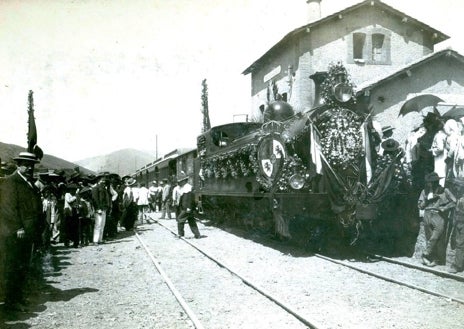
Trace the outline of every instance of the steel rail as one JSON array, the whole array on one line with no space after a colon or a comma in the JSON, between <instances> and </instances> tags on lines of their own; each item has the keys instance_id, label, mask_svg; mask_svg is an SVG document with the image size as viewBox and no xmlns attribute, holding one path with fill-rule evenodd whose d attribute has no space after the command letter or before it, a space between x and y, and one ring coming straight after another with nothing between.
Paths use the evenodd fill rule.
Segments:
<instances>
[{"instance_id":1,"label":"steel rail","mask_svg":"<svg viewBox=\"0 0 464 329\"><path fill-rule=\"evenodd\" d=\"M169 231L175 236L182 240L191 246L205 256L214 262L219 266L225 269L238 278L244 283L273 302L282 308L301 322L307 326L312 329L316 329L323 328L322 326L311 321L305 318L283 302L279 300L268 292L263 289L256 286L253 282L237 272L233 270L223 263L207 253L197 246L179 235L168 227L156 220L151 218L152 221Z\"/></svg>"},{"instance_id":2,"label":"steel rail","mask_svg":"<svg viewBox=\"0 0 464 329\"><path fill-rule=\"evenodd\" d=\"M195 328L200 329L204 329L201 323L198 319L195 314L190 308L182 296L175 287L172 282L166 274L162 268L158 260L154 256L145 244L135 229L135 235L139 241L142 246L145 250L168 287L170 289L181 306L185 311L193 323Z\"/></svg>"},{"instance_id":3,"label":"steel rail","mask_svg":"<svg viewBox=\"0 0 464 329\"><path fill-rule=\"evenodd\" d=\"M457 281L464 282L464 276L454 274L442 271L432 268L418 265L409 263L383 256L374 254L369 254L370 257L376 258L383 261L395 264L404 266L409 268L416 269L421 271L430 273L443 277L453 279Z\"/></svg>"},{"instance_id":4,"label":"steel rail","mask_svg":"<svg viewBox=\"0 0 464 329\"><path fill-rule=\"evenodd\" d=\"M316 257L320 258L333 263L344 266L365 274L393 283L423 292L428 294L447 299L457 302L464 305L464 300L450 296L442 294L438 292L427 289L413 284L401 281L379 274L348 264L342 261L339 261L319 254L315 254Z\"/></svg>"}]
</instances>

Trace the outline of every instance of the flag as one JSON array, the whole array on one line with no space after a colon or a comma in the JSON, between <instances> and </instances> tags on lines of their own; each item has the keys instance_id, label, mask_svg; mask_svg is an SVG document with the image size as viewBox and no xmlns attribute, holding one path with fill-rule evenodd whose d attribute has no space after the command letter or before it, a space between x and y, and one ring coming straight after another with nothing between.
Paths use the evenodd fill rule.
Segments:
<instances>
[{"instance_id":1,"label":"flag","mask_svg":"<svg viewBox=\"0 0 464 329\"><path fill-rule=\"evenodd\" d=\"M372 178L372 158L370 141L369 137L368 122L364 122L361 127L361 133L363 142L363 146L365 153L365 160L364 158L365 163L364 164L365 168L366 184L368 184Z\"/></svg>"},{"instance_id":2,"label":"flag","mask_svg":"<svg viewBox=\"0 0 464 329\"><path fill-rule=\"evenodd\" d=\"M44 154L42 149L37 145L37 132L34 115L34 111L33 106L34 108L33 97L33 91L30 89L28 97L28 122L27 145L27 152L35 154L38 160L41 160Z\"/></svg>"},{"instance_id":3,"label":"flag","mask_svg":"<svg viewBox=\"0 0 464 329\"><path fill-rule=\"evenodd\" d=\"M319 137L312 123L310 125L310 150L312 163L314 164L316 171L317 174L321 174L322 172L321 148L320 146Z\"/></svg>"},{"instance_id":4,"label":"flag","mask_svg":"<svg viewBox=\"0 0 464 329\"><path fill-rule=\"evenodd\" d=\"M385 196L389 190L390 185L394 178L396 168L395 157L385 168L380 171L378 176L369 184L368 189L369 193L371 196L369 200L371 203L375 203L381 201Z\"/></svg>"},{"instance_id":5,"label":"flag","mask_svg":"<svg viewBox=\"0 0 464 329\"><path fill-rule=\"evenodd\" d=\"M30 154L34 152L34 147L37 143L37 131L35 122L33 106L34 106L33 101L33 91L31 90L29 91L28 100L28 135L27 133L28 145L27 150Z\"/></svg>"},{"instance_id":6,"label":"flag","mask_svg":"<svg viewBox=\"0 0 464 329\"><path fill-rule=\"evenodd\" d=\"M331 209L334 213L338 214L346 210L346 202L344 197L347 192L347 188L345 184L330 165L325 157L321 153L320 161L321 159L321 166L323 169L324 174L322 177L324 181L324 185L331 205Z\"/></svg>"}]
</instances>

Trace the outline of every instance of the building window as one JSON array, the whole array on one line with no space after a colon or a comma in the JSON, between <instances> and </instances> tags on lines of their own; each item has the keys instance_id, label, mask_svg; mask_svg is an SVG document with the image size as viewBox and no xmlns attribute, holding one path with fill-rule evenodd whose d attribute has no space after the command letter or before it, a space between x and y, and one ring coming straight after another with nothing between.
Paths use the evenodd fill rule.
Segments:
<instances>
[{"instance_id":1,"label":"building window","mask_svg":"<svg viewBox=\"0 0 464 329\"><path fill-rule=\"evenodd\" d=\"M364 52L366 41L366 34L364 33L354 33L353 36L353 59L358 60L366 59L365 58Z\"/></svg>"},{"instance_id":2,"label":"building window","mask_svg":"<svg viewBox=\"0 0 464 329\"><path fill-rule=\"evenodd\" d=\"M375 62L384 62L385 60L385 40L385 36L384 35L379 33L376 33L372 35L372 61Z\"/></svg>"},{"instance_id":3,"label":"building window","mask_svg":"<svg viewBox=\"0 0 464 329\"><path fill-rule=\"evenodd\" d=\"M352 38L348 38L349 42L348 47L349 51L348 60L349 63L378 64L391 64L390 57L390 33L388 30L380 29L374 29L374 30L362 32L356 32L352 34Z\"/></svg>"}]
</instances>

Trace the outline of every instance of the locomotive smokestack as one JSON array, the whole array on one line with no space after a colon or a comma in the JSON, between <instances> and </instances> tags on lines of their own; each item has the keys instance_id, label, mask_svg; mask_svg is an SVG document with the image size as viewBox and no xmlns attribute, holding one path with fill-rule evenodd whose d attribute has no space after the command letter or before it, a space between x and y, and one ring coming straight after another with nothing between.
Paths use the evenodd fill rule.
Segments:
<instances>
[{"instance_id":1,"label":"locomotive smokestack","mask_svg":"<svg viewBox=\"0 0 464 329\"><path fill-rule=\"evenodd\" d=\"M320 6L321 0L306 0L307 5L308 3L307 16L307 23L310 23L317 20L321 18L321 4Z\"/></svg>"},{"instance_id":2,"label":"locomotive smokestack","mask_svg":"<svg viewBox=\"0 0 464 329\"><path fill-rule=\"evenodd\" d=\"M314 96L313 107L317 107L323 105L323 101L321 95L322 88L322 84L327 77L328 73L324 71L320 72L316 72L309 77L314 81L315 86L314 91Z\"/></svg>"}]
</instances>

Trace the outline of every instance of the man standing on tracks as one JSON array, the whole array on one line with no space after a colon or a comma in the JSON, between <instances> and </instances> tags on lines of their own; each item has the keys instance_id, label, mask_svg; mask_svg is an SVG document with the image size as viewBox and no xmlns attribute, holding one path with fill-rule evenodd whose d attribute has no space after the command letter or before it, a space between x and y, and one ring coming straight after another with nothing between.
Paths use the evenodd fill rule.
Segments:
<instances>
[{"instance_id":1,"label":"man standing on tracks","mask_svg":"<svg viewBox=\"0 0 464 329\"><path fill-rule=\"evenodd\" d=\"M176 217L178 229L178 235L182 237L185 235L184 226L186 221L187 221L194 236L194 237L198 239L204 237L200 233L195 220L194 213L195 203L192 185L188 184L188 177L185 173L181 173L178 178L179 190L180 197L179 204L179 215Z\"/></svg>"},{"instance_id":2,"label":"man standing on tracks","mask_svg":"<svg viewBox=\"0 0 464 329\"><path fill-rule=\"evenodd\" d=\"M446 261L446 229L448 222L448 218L449 210L456 206L456 199L450 190L439 185L440 178L437 173L433 172L425 176L425 187L422 191L419 198L418 205L419 209L424 210L424 228L426 240L426 249L422 255L423 264L428 266L445 265Z\"/></svg>"},{"instance_id":3,"label":"man standing on tracks","mask_svg":"<svg viewBox=\"0 0 464 329\"><path fill-rule=\"evenodd\" d=\"M162 212L160 218L161 219L165 219L166 214L168 219L171 219L171 211L172 191L171 185L168 180L169 179L164 179L164 184L162 192Z\"/></svg>"},{"instance_id":4,"label":"man standing on tracks","mask_svg":"<svg viewBox=\"0 0 464 329\"><path fill-rule=\"evenodd\" d=\"M40 223L42 214L42 204L39 190L35 187L33 179L34 165L39 162L35 154L27 152L22 152L14 159L19 168L10 176L0 179L0 287L0 294L4 292L5 308L22 311L24 301L23 292L31 262L34 248L38 248Z\"/></svg>"}]
</instances>

